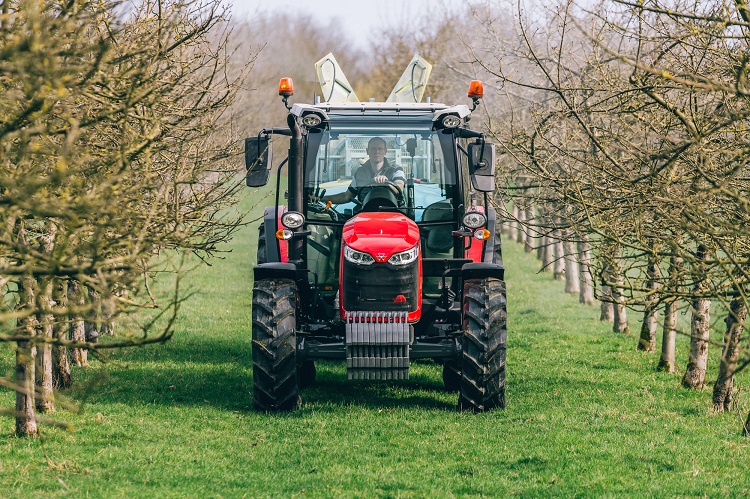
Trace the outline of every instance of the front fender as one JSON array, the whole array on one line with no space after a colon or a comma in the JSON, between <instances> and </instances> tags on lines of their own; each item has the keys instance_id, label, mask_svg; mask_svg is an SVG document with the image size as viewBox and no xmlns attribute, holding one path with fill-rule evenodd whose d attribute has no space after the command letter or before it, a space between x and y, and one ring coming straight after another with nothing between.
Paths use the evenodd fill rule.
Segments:
<instances>
[{"instance_id":1,"label":"front fender","mask_svg":"<svg viewBox=\"0 0 750 499\"><path fill-rule=\"evenodd\" d=\"M255 282L264 279L280 278L285 279L297 280L297 268L293 263L272 262L255 265L253 269Z\"/></svg>"}]
</instances>

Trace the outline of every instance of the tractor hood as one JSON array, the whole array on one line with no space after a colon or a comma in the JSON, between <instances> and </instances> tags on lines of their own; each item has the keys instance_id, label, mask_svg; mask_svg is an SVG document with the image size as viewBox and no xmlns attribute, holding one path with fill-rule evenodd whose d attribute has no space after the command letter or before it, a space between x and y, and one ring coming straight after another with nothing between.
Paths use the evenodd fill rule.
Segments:
<instances>
[{"instance_id":1,"label":"tractor hood","mask_svg":"<svg viewBox=\"0 0 750 499\"><path fill-rule=\"evenodd\" d=\"M342 237L345 243L353 249L368 253L378 262L385 262L395 253L405 251L412 248L419 243L419 230L416 223L401 213L387 212L368 212L358 214L344 225Z\"/></svg>"}]
</instances>

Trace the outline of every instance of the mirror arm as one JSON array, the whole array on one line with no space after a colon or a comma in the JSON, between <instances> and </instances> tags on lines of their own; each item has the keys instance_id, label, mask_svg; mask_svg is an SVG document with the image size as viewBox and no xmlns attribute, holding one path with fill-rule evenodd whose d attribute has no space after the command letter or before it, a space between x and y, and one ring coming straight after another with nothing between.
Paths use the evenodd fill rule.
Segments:
<instances>
[{"instance_id":1,"label":"mirror arm","mask_svg":"<svg viewBox=\"0 0 750 499\"><path fill-rule=\"evenodd\" d=\"M483 132L479 132L468 129L457 129L457 133L458 137L463 138L481 138L485 137Z\"/></svg>"}]
</instances>

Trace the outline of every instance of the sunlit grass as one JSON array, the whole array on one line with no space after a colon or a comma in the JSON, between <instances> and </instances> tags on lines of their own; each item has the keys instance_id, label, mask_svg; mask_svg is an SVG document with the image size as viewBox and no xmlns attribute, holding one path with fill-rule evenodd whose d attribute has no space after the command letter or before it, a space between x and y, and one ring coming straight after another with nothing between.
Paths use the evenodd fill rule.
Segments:
<instances>
[{"instance_id":1,"label":"sunlit grass","mask_svg":"<svg viewBox=\"0 0 750 499\"><path fill-rule=\"evenodd\" d=\"M75 372L74 399L87 398L80 414L62 410L53 417L76 425L72 432L44 426L40 440L16 440L11 419L0 419L0 497L22 496L163 497L423 497L532 495L737 496L748 495L750 450L737 413L718 415L710 412L710 391L688 391L679 387L680 376L654 372L659 355L636 352L636 338L612 334L610 325L598 322L599 308L578 305L577 297L562 294L563 284L536 272L538 263L513 242L505 246L509 312L508 409L477 415L456 412L457 394L443 391L439 366L431 362L413 363L410 381L385 383L349 382L342 363L319 363L317 385L303 392L303 409L290 414L268 415L251 411L250 310L256 230L249 226L239 234L225 258L190 275L185 282L196 294L184 305L174 339L166 344L111 353L111 362ZM1 346L0 373L11 373L12 350ZM687 340L679 338L678 371L685 368ZM7 391L0 393L0 407L10 407L14 397ZM715 378L718 350L712 349L709 378ZM87 390L87 382L104 373L107 379ZM743 417L748 405L741 399Z\"/></svg>"}]
</instances>

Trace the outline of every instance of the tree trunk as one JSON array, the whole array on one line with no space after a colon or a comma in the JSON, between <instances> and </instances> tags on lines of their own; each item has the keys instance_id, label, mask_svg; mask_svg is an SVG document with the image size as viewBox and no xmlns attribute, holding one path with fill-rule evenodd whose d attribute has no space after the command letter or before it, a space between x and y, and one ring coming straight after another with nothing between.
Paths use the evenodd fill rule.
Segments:
<instances>
[{"instance_id":1,"label":"tree trunk","mask_svg":"<svg viewBox=\"0 0 750 499\"><path fill-rule=\"evenodd\" d=\"M613 253L613 272L611 277L615 278L610 282L614 283L611 290L614 308L614 315L613 332L620 333L626 334L630 332L627 320L627 312L625 304L625 298L622 292L624 285L624 279L620 263L620 249L618 246Z\"/></svg>"},{"instance_id":2,"label":"tree trunk","mask_svg":"<svg viewBox=\"0 0 750 499\"><path fill-rule=\"evenodd\" d=\"M53 388L52 347L51 343L37 343L35 374L36 394L35 400L36 408L39 413L55 412ZM53 336L53 328L54 318L50 312L52 308L52 279L45 279L40 282L40 294L38 302L40 309L46 311L38 315L39 327L39 336L51 340Z\"/></svg>"},{"instance_id":3,"label":"tree trunk","mask_svg":"<svg viewBox=\"0 0 750 499\"><path fill-rule=\"evenodd\" d=\"M519 211L518 207L516 203L514 203L511 213L511 219L509 224L510 228L508 236L508 241L515 241L517 236L519 224L518 221L519 215Z\"/></svg>"},{"instance_id":4,"label":"tree trunk","mask_svg":"<svg viewBox=\"0 0 750 499\"><path fill-rule=\"evenodd\" d=\"M580 290L579 274L577 256L576 244L573 240L573 235L570 230L566 230L563 245L565 264L565 278L566 282L565 289L565 293L572 294L579 294Z\"/></svg>"},{"instance_id":5,"label":"tree trunk","mask_svg":"<svg viewBox=\"0 0 750 499\"><path fill-rule=\"evenodd\" d=\"M579 262L580 289L579 298L580 303L588 305L593 305L595 301L593 286L593 281L590 269L591 257L590 244L587 235L583 235L577 245Z\"/></svg>"},{"instance_id":6,"label":"tree trunk","mask_svg":"<svg viewBox=\"0 0 750 499\"><path fill-rule=\"evenodd\" d=\"M524 242L525 242L524 249L526 253L530 253L534 251L536 239L535 235L537 229L531 226L537 223L535 219L534 210L532 206L526 210L525 220L527 221L525 237Z\"/></svg>"},{"instance_id":7,"label":"tree trunk","mask_svg":"<svg viewBox=\"0 0 750 499\"><path fill-rule=\"evenodd\" d=\"M62 345L56 345L53 349L53 385L55 389L68 389L72 384L72 377L70 367L69 355L66 347ZM66 279L58 280L55 289L54 298L58 305L62 309L68 309L68 283ZM69 324L61 318L55 322L53 333L55 338L59 340L68 340Z\"/></svg>"},{"instance_id":8,"label":"tree trunk","mask_svg":"<svg viewBox=\"0 0 750 499\"><path fill-rule=\"evenodd\" d=\"M101 295L95 290L89 287L88 292L89 305L90 307L88 316L85 322L85 340L88 342L97 343L104 321L103 316Z\"/></svg>"},{"instance_id":9,"label":"tree trunk","mask_svg":"<svg viewBox=\"0 0 750 499\"><path fill-rule=\"evenodd\" d=\"M691 336L689 358L687 368L682 380L683 386L687 388L702 389L704 385L707 365L710 318L710 299L700 295L705 293L706 287L703 261L706 257L706 248L700 244L697 255L698 265L693 292L691 326Z\"/></svg>"},{"instance_id":10,"label":"tree trunk","mask_svg":"<svg viewBox=\"0 0 750 499\"><path fill-rule=\"evenodd\" d=\"M740 343L747 313L747 307L743 297L739 296L732 300L729 312L725 320L726 330L718 377L714 386L713 397L713 408L719 412L730 409L733 396L734 374L737 368L737 362L739 357Z\"/></svg>"},{"instance_id":11,"label":"tree trunk","mask_svg":"<svg viewBox=\"0 0 750 499\"><path fill-rule=\"evenodd\" d=\"M600 321L614 323L615 319L615 313L612 293L612 289L609 284L612 278L612 266L610 263L606 263L602 270L601 275L602 288L601 295L601 308Z\"/></svg>"},{"instance_id":12,"label":"tree trunk","mask_svg":"<svg viewBox=\"0 0 750 499\"><path fill-rule=\"evenodd\" d=\"M518 217L517 229L515 239L518 243L525 244L527 229L525 224L526 218L526 209L518 209L517 219Z\"/></svg>"},{"instance_id":13,"label":"tree trunk","mask_svg":"<svg viewBox=\"0 0 750 499\"><path fill-rule=\"evenodd\" d=\"M18 341L16 349L16 365L15 369L16 389L16 403L15 407L16 429L16 436L21 437L38 436L38 430L34 401L35 379L35 359L36 349L30 341ZM18 285L21 302L18 309L23 309L25 303L30 308L34 302L34 290L32 278L24 278ZM31 339L35 334L37 326L36 315L30 315L19 320L19 329Z\"/></svg>"},{"instance_id":14,"label":"tree trunk","mask_svg":"<svg viewBox=\"0 0 750 499\"><path fill-rule=\"evenodd\" d=\"M659 288L659 280L661 273L658 263L654 258L651 257L647 271L648 275L648 281L647 286L650 292L645 298L645 304L644 317L641 326L640 337L637 349L642 351L651 352L655 352L656 348L656 335L658 327L658 297L657 292Z\"/></svg>"},{"instance_id":15,"label":"tree trunk","mask_svg":"<svg viewBox=\"0 0 750 499\"><path fill-rule=\"evenodd\" d=\"M657 369L664 372L675 373L675 356L676 328L678 309L678 304L676 299L670 299L665 303L663 334L661 356Z\"/></svg>"},{"instance_id":16,"label":"tree trunk","mask_svg":"<svg viewBox=\"0 0 750 499\"><path fill-rule=\"evenodd\" d=\"M35 360L35 348L27 341L17 342L16 355L16 366L15 373L17 389L16 390L16 435L20 437L38 436L38 431L34 403L34 382Z\"/></svg>"},{"instance_id":17,"label":"tree trunk","mask_svg":"<svg viewBox=\"0 0 750 499\"><path fill-rule=\"evenodd\" d=\"M51 342L37 343L37 351L35 373L37 393L35 399L37 411L41 413L55 412L53 386L53 371L52 346ZM52 312L54 306L53 297L54 279L50 277L39 279L39 293L37 302L39 313L39 335L47 340L53 340L55 319ZM54 222L49 221L45 224L40 240L40 250L45 254L49 255L54 251L57 226Z\"/></svg>"},{"instance_id":18,"label":"tree trunk","mask_svg":"<svg viewBox=\"0 0 750 499\"><path fill-rule=\"evenodd\" d=\"M536 255L538 260L544 261L544 257L546 249L546 244L547 238L541 232L537 239ZM540 229L543 230L545 229Z\"/></svg>"},{"instance_id":19,"label":"tree trunk","mask_svg":"<svg viewBox=\"0 0 750 499\"><path fill-rule=\"evenodd\" d=\"M614 312L613 331L619 333L628 334L630 331L627 319L627 309L624 303L624 296L619 291L623 283L621 274L618 274L617 279L616 286L612 287L612 297L614 301L613 306Z\"/></svg>"},{"instance_id":20,"label":"tree trunk","mask_svg":"<svg viewBox=\"0 0 750 499\"><path fill-rule=\"evenodd\" d=\"M561 239L562 235L559 229L555 229L553 236L554 240L553 243L554 259L553 270L553 276L554 280L560 280L564 279L565 269L565 257L562 240Z\"/></svg>"},{"instance_id":21,"label":"tree trunk","mask_svg":"<svg viewBox=\"0 0 750 499\"><path fill-rule=\"evenodd\" d=\"M544 272L552 272L554 267L554 240L552 237L552 232L549 232L544 238L544 249L542 263L542 268Z\"/></svg>"},{"instance_id":22,"label":"tree trunk","mask_svg":"<svg viewBox=\"0 0 750 499\"><path fill-rule=\"evenodd\" d=\"M71 317L70 330L70 336L73 341L82 342L86 341L85 321L82 313L76 313ZM85 306L85 290L78 281L72 280L69 286L69 300L73 302L74 308L78 308L79 310ZM78 366L88 366L87 357L87 350L79 348L73 348L71 351L72 362Z\"/></svg>"}]
</instances>

